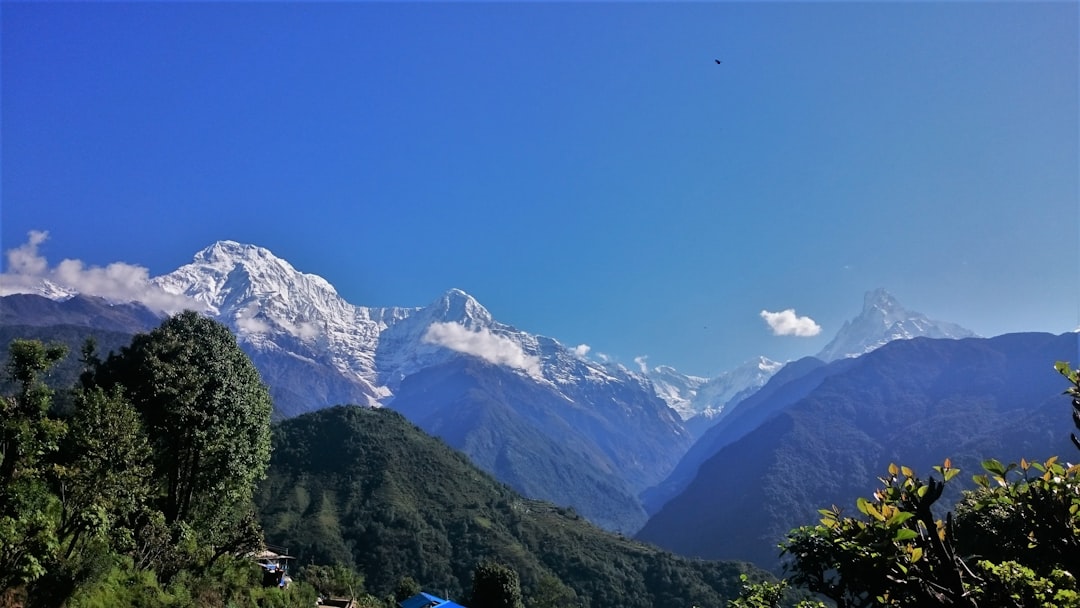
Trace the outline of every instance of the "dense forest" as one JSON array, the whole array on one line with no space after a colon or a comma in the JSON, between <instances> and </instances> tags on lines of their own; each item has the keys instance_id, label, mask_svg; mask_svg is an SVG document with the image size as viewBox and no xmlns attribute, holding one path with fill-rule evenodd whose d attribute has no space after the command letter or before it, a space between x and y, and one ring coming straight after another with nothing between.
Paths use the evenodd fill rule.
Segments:
<instances>
[{"instance_id":1,"label":"dense forest","mask_svg":"<svg viewBox=\"0 0 1080 608\"><path fill-rule=\"evenodd\" d=\"M475 563L494 560L518 571L528 606L720 606L740 593L740 573L760 580L764 573L747 564L690 560L597 528L570 510L524 498L479 469L440 440L428 436L393 410L338 406L286 421L275 429L273 454L268 476L257 497L268 541L285 546L303 561L348 564L364 574L369 589L382 596L394 589L401 577L412 576L425 587L457 598L465 596Z\"/></svg>"}]
</instances>

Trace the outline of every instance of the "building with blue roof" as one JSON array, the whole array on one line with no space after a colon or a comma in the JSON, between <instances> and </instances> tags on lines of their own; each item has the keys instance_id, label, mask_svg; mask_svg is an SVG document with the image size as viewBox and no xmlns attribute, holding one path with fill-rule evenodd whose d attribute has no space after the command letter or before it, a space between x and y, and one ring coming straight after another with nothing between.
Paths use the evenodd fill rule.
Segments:
<instances>
[{"instance_id":1,"label":"building with blue roof","mask_svg":"<svg viewBox=\"0 0 1080 608\"><path fill-rule=\"evenodd\" d=\"M398 603L401 608L466 608L450 600L443 599L430 594L422 592Z\"/></svg>"}]
</instances>

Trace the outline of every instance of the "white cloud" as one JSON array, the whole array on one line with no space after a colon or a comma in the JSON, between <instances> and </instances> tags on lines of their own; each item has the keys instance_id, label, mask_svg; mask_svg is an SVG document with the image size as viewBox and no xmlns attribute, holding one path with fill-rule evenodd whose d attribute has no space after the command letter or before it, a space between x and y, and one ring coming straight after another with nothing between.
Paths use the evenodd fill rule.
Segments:
<instances>
[{"instance_id":1,"label":"white cloud","mask_svg":"<svg viewBox=\"0 0 1080 608\"><path fill-rule=\"evenodd\" d=\"M580 344L572 349L572 352L579 358L585 358L591 350L590 346L586 344Z\"/></svg>"},{"instance_id":2,"label":"white cloud","mask_svg":"<svg viewBox=\"0 0 1080 608\"><path fill-rule=\"evenodd\" d=\"M787 309L780 312L761 311L760 315L768 325L774 335L786 336L811 337L818 335L821 331L821 327L811 318L807 316L801 317L797 316L794 309Z\"/></svg>"},{"instance_id":3,"label":"white cloud","mask_svg":"<svg viewBox=\"0 0 1080 608\"><path fill-rule=\"evenodd\" d=\"M440 345L455 351L475 356L495 364L522 370L537 378L542 378L540 361L538 357L527 355L519 345L508 338L494 334L484 327L475 332L457 323L437 323L429 326L423 337L424 342Z\"/></svg>"},{"instance_id":4,"label":"white cloud","mask_svg":"<svg viewBox=\"0 0 1080 608\"><path fill-rule=\"evenodd\" d=\"M205 306L185 296L168 293L150 282L148 268L119 262L112 263L104 267L87 266L80 260L64 259L54 268L50 268L45 257L38 252L38 247L48 239L47 231L31 231L25 244L6 252L8 264L7 271L0 275L0 296L16 293L41 293L46 280L64 290L121 302L137 301L156 311L172 313L187 309L204 310Z\"/></svg>"},{"instance_id":5,"label":"white cloud","mask_svg":"<svg viewBox=\"0 0 1080 608\"><path fill-rule=\"evenodd\" d=\"M244 333L253 334L258 334L269 333L272 328L267 322L253 317L237 317L235 321L236 327Z\"/></svg>"},{"instance_id":6,"label":"white cloud","mask_svg":"<svg viewBox=\"0 0 1080 608\"><path fill-rule=\"evenodd\" d=\"M639 356L634 358L634 362L639 366L640 370L643 374L648 372L647 356Z\"/></svg>"}]
</instances>

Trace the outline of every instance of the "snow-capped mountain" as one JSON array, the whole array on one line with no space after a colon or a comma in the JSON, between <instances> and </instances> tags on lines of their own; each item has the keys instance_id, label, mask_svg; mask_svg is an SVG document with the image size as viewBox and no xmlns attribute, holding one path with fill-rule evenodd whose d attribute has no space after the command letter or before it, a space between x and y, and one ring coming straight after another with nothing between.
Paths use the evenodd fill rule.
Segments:
<instances>
[{"instance_id":1,"label":"snow-capped mountain","mask_svg":"<svg viewBox=\"0 0 1080 608\"><path fill-rule=\"evenodd\" d=\"M708 419L716 419L721 415L726 405L736 398L763 386L767 380L784 365L764 357L758 357L710 379L683 374L669 366L658 366L650 369L644 374L652 384L657 395L661 398L686 421L702 416Z\"/></svg>"},{"instance_id":2,"label":"snow-capped mountain","mask_svg":"<svg viewBox=\"0 0 1080 608\"><path fill-rule=\"evenodd\" d=\"M693 405L700 388L710 381L706 378L683 374L669 366L661 365L649 369L645 372L645 376L653 385L656 395L662 399L685 421L698 413Z\"/></svg>"},{"instance_id":3,"label":"snow-capped mountain","mask_svg":"<svg viewBox=\"0 0 1080 608\"><path fill-rule=\"evenodd\" d=\"M185 296L206 307L207 312L233 329L241 343L260 354L284 354L314 363L329 365L360 387L365 398L360 404L374 405L389 394L380 388L374 359L380 333L390 325L412 313L415 309L393 308L370 308L352 305L339 296L331 284L317 275L302 273L264 248L222 240L197 253L193 261L171 273L152 279L152 283L169 293Z\"/></svg>"},{"instance_id":4,"label":"snow-capped mountain","mask_svg":"<svg viewBox=\"0 0 1080 608\"><path fill-rule=\"evenodd\" d=\"M848 357L858 357L894 340L922 337L958 339L978 336L973 332L956 324L932 320L922 314L904 309L894 297L882 288L865 293L863 311L855 318L845 322L837 334L816 357L827 362Z\"/></svg>"},{"instance_id":5,"label":"snow-capped mountain","mask_svg":"<svg viewBox=\"0 0 1080 608\"><path fill-rule=\"evenodd\" d=\"M370 308L347 303L326 279L299 271L264 248L223 240L197 253L193 262L151 282L169 294L186 296L233 329L270 386L279 416L291 416L342 402L395 407L398 391L408 389L401 407L414 421L432 432L453 430L446 440L481 461L494 475L534 496L564 502L568 496L581 495L582 502L570 504L592 519L628 532L645 521L635 497L642 489L661 480L688 448L692 439L672 410L652 392L652 385L627 371L586 360L553 339L531 334L499 322L473 296L453 288L426 306L409 308ZM511 455L529 452L522 442L542 446L553 462L523 461ZM615 501L596 500L597 488L622 497ZM521 470L533 470L542 481L522 478Z\"/></svg>"}]
</instances>

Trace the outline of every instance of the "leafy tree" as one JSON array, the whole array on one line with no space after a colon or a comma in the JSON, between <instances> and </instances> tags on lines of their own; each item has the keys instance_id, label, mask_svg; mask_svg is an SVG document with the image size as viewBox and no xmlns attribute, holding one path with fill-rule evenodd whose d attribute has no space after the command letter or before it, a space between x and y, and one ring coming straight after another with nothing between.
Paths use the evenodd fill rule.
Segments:
<instances>
[{"instance_id":1,"label":"leafy tree","mask_svg":"<svg viewBox=\"0 0 1080 608\"><path fill-rule=\"evenodd\" d=\"M323 565L310 565L303 567L299 572L297 579L313 586L322 596L345 597L351 599L356 599L364 595L363 576L344 566L340 565L327 566Z\"/></svg>"},{"instance_id":2,"label":"leafy tree","mask_svg":"<svg viewBox=\"0 0 1080 608\"><path fill-rule=\"evenodd\" d=\"M774 581L763 581L751 583L748 576L744 574L740 576L743 585L739 598L728 601L728 608L779 608L783 606L793 605L797 608L827 608L823 602L808 600L800 600L796 603L790 602L790 589L786 580Z\"/></svg>"},{"instance_id":3,"label":"leafy tree","mask_svg":"<svg viewBox=\"0 0 1080 608\"><path fill-rule=\"evenodd\" d=\"M393 597L396 602L400 602L416 595L422 591L421 587L416 580L409 576L404 576L399 581L394 592Z\"/></svg>"},{"instance_id":4,"label":"leafy tree","mask_svg":"<svg viewBox=\"0 0 1080 608\"><path fill-rule=\"evenodd\" d=\"M527 603L530 608L571 608L583 605L575 591L564 584L556 577L552 575L544 575L538 581Z\"/></svg>"},{"instance_id":5,"label":"leafy tree","mask_svg":"<svg viewBox=\"0 0 1080 608\"><path fill-rule=\"evenodd\" d=\"M1071 397L1073 410L1072 415L1074 423L1077 429L1080 429L1080 371L1072 369L1068 362L1058 361L1055 365L1055 369L1065 377L1072 385L1064 393ZM1070 437L1075 446L1080 450L1080 440L1074 432Z\"/></svg>"},{"instance_id":6,"label":"leafy tree","mask_svg":"<svg viewBox=\"0 0 1080 608\"><path fill-rule=\"evenodd\" d=\"M504 565L495 562L487 561L478 564L474 570L471 604L471 608L524 608L519 578L516 571Z\"/></svg>"},{"instance_id":7,"label":"leafy tree","mask_svg":"<svg viewBox=\"0 0 1080 608\"><path fill-rule=\"evenodd\" d=\"M74 415L69 423L69 432L64 445L65 458L58 474L59 493L62 509L59 530L65 543L64 556L68 557L91 537L112 536L108 540L111 545L122 550L133 547L133 521L147 499L147 487L151 473L149 444L136 411L124 398L118 386L107 392L99 387L76 391Z\"/></svg>"},{"instance_id":8,"label":"leafy tree","mask_svg":"<svg viewBox=\"0 0 1080 608\"><path fill-rule=\"evenodd\" d=\"M59 503L47 488L48 457L57 450L66 428L63 422L47 417L52 393L42 380L43 375L66 355L66 348L59 345L45 345L38 341L15 340L10 343L7 372L17 386L17 394L0 398L0 590L41 577L55 553L58 542L55 513Z\"/></svg>"},{"instance_id":9,"label":"leafy tree","mask_svg":"<svg viewBox=\"0 0 1080 608\"><path fill-rule=\"evenodd\" d=\"M1065 467L1052 458L1043 463L1022 463L1005 466L993 459L983 462L987 474L974 476L977 490L965 492L954 514L934 520L929 508L940 498L944 485L959 473L947 462L935 469L944 479L921 481L909 468L892 465L872 500L860 498L856 503L862 517L845 517L839 508L823 509L821 524L794 529L782 549L793 558L791 581L833 599L839 607L873 606L1079 606L1080 602L1072 572L1080 568L1077 549L1080 526L1080 466Z\"/></svg>"},{"instance_id":10,"label":"leafy tree","mask_svg":"<svg viewBox=\"0 0 1080 608\"><path fill-rule=\"evenodd\" d=\"M202 542L216 547L215 556L230 551L241 551L257 544L259 535L250 504L255 485L265 475L270 449L269 427L271 408L270 396L253 364L240 349L233 334L224 325L189 310L172 317L150 333L137 335L130 345L101 363L84 382L109 388L120 385L143 418L154 453L155 494L167 525L180 524L178 535L193 534Z\"/></svg>"},{"instance_id":11,"label":"leafy tree","mask_svg":"<svg viewBox=\"0 0 1080 608\"><path fill-rule=\"evenodd\" d=\"M67 355L67 348L61 345L46 345L34 340L13 340L9 346L9 359L6 372L17 384L18 394L4 398L0 406L0 486L6 489L18 478L27 479L40 477L42 473L41 463L43 458L57 449L59 440L65 429L61 422L49 419L47 415L53 392L42 380L42 375ZM0 507L4 507L10 493L4 493L0 498Z\"/></svg>"}]
</instances>

